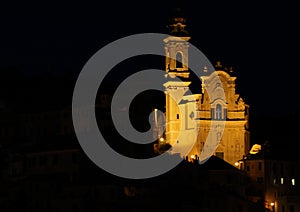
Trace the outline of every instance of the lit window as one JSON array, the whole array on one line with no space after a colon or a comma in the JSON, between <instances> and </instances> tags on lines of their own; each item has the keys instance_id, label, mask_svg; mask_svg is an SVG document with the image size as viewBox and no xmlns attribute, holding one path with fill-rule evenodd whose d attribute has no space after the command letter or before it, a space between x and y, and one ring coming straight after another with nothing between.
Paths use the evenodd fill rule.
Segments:
<instances>
[{"instance_id":1,"label":"lit window","mask_svg":"<svg viewBox=\"0 0 300 212\"><path fill-rule=\"evenodd\" d=\"M281 178L280 181L282 185L284 182L284 178Z\"/></svg>"},{"instance_id":2,"label":"lit window","mask_svg":"<svg viewBox=\"0 0 300 212\"><path fill-rule=\"evenodd\" d=\"M292 181L292 185L295 186L295 179L290 180Z\"/></svg>"},{"instance_id":3,"label":"lit window","mask_svg":"<svg viewBox=\"0 0 300 212\"><path fill-rule=\"evenodd\" d=\"M217 120L221 120L222 116L222 106L219 104L217 104L216 107L216 118Z\"/></svg>"}]
</instances>

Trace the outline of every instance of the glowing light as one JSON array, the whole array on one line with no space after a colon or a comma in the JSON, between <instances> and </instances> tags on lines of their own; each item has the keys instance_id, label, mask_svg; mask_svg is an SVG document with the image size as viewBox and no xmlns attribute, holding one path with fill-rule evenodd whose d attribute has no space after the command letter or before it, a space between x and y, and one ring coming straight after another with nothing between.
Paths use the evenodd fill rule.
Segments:
<instances>
[{"instance_id":1,"label":"glowing light","mask_svg":"<svg viewBox=\"0 0 300 212\"><path fill-rule=\"evenodd\" d=\"M257 154L260 150L261 152L261 145L257 144L254 144L251 149L250 152L250 154Z\"/></svg>"},{"instance_id":2,"label":"glowing light","mask_svg":"<svg viewBox=\"0 0 300 212\"><path fill-rule=\"evenodd\" d=\"M292 185L295 186L295 179L290 180L292 181Z\"/></svg>"},{"instance_id":3,"label":"glowing light","mask_svg":"<svg viewBox=\"0 0 300 212\"><path fill-rule=\"evenodd\" d=\"M235 166L239 166L239 162L235 162Z\"/></svg>"},{"instance_id":4,"label":"glowing light","mask_svg":"<svg viewBox=\"0 0 300 212\"><path fill-rule=\"evenodd\" d=\"M161 142L165 141L164 140L164 138L162 137L158 140Z\"/></svg>"},{"instance_id":5,"label":"glowing light","mask_svg":"<svg viewBox=\"0 0 300 212\"><path fill-rule=\"evenodd\" d=\"M282 185L284 182L284 178L281 178L280 180Z\"/></svg>"},{"instance_id":6,"label":"glowing light","mask_svg":"<svg viewBox=\"0 0 300 212\"><path fill-rule=\"evenodd\" d=\"M191 159L195 159L195 156L193 155L191 155Z\"/></svg>"},{"instance_id":7,"label":"glowing light","mask_svg":"<svg viewBox=\"0 0 300 212\"><path fill-rule=\"evenodd\" d=\"M271 202L270 205L273 206L276 204L273 202Z\"/></svg>"},{"instance_id":8,"label":"glowing light","mask_svg":"<svg viewBox=\"0 0 300 212\"><path fill-rule=\"evenodd\" d=\"M157 112L158 111L155 107L154 112L154 117L155 127L159 126L158 125L158 121Z\"/></svg>"}]
</instances>

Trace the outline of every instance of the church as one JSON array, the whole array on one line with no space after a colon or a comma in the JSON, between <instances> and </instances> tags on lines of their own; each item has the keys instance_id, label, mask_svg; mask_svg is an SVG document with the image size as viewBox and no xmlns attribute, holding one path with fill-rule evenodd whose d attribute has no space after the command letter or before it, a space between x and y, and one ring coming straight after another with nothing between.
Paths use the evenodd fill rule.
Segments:
<instances>
[{"instance_id":1,"label":"church","mask_svg":"<svg viewBox=\"0 0 300 212\"><path fill-rule=\"evenodd\" d=\"M249 106L236 91L236 78L232 68L223 67L219 61L213 66L215 70L210 70L204 65L202 75L198 76L201 80L201 85L197 94L191 94L189 86L193 82L190 76L189 59L189 41L191 37L186 29L186 18L178 15L172 18L168 26L169 30L169 36L164 39L165 51L165 73L166 83L164 83L166 100L165 107L165 132L157 134L158 138L158 146L166 144L171 145L173 150L185 159L191 161L195 160L204 161L212 155L215 155L220 158L233 165L243 158L249 152L250 148L249 116Z\"/></svg>"}]
</instances>

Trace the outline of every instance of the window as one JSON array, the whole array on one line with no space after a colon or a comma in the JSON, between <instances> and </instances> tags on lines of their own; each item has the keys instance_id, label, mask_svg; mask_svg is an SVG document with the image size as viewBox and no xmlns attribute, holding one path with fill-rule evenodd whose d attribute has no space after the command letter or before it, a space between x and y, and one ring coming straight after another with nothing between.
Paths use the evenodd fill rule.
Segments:
<instances>
[{"instance_id":1,"label":"window","mask_svg":"<svg viewBox=\"0 0 300 212\"><path fill-rule=\"evenodd\" d=\"M284 182L284 178L280 178L280 183L283 184Z\"/></svg>"},{"instance_id":2,"label":"window","mask_svg":"<svg viewBox=\"0 0 300 212\"><path fill-rule=\"evenodd\" d=\"M214 112L215 114L215 112L214 108L211 108L211 118L212 120L215 119Z\"/></svg>"},{"instance_id":3,"label":"window","mask_svg":"<svg viewBox=\"0 0 300 212\"><path fill-rule=\"evenodd\" d=\"M177 114L177 119L179 119L179 114Z\"/></svg>"},{"instance_id":4,"label":"window","mask_svg":"<svg viewBox=\"0 0 300 212\"><path fill-rule=\"evenodd\" d=\"M294 178L290 181L292 181L292 185L295 186L295 179Z\"/></svg>"},{"instance_id":5,"label":"window","mask_svg":"<svg viewBox=\"0 0 300 212\"><path fill-rule=\"evenodd\" d=\"M176 68L183 68L182 59L182 53L181 52L177 52L176 57Z\"/></svg>"},{"instance_id":6,"label":"window","mask_svg":"<svg viewBox=\"0 0 300 212\"><path fill-rule=\"evenodd\" d=\"M260 161L258 165L258 170L261 171L262 169L262 163Z\"/></svg>"},{"instance_id":7,"label":"window","mask_svg":"<svg viewBox=\"0 0 300 212\"><path fill-rule=\"evenodd\" d=\"M216 118L217 120L221 120L222 118L222 106L219 104L217 104L216 107Z\"/></svg>"},{"instance_id":8,"label":"window","mask_svg":"<svg viewBox=\"0 0 300 212\"><path fill-rule=\"evenodd\" d=\"M223 110L224 115L223 119L226 119L227 117L227 109L225 107Z\"/></svg>"}]
</instances>

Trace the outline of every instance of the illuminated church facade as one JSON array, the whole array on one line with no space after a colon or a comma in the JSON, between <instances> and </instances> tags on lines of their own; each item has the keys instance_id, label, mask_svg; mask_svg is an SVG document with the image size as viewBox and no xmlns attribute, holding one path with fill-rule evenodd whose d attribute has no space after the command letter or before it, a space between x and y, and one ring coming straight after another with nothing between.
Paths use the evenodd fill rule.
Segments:
<instances>
[{"instance_id":1,"label":"illuminated church facade","mask_svg":"<svg viewBox=\"0 0 300 212\"><path fill-rule=\"evenodd\" d=\"M188 65L189 55L189 44L188 42L191 38L186 30L186 18L174 17L169 25L170 31L170 36L164 39L166 56L165 65L166 77L167 81L164 85L165 89L166 102L165 109L165 131L163 135L158 135L164 138L159 139L159 144L168 143L173 147L180 143L179 148L185 148L185 143L189 140L196 140L192 148L189 152L180 155L189 161L201 158L205 153L205 149L210 151L213 147L213 154L233 165L249 152L250 148L249 115L249 105L245 103L243 99L236 91L236 78L233 74L233 70L222 66L219 61L215 66L215 71L206 71L207 67L203 67L203 75L199 76L202 82L199 88L199 94L187 94L189 90L189 86L192 82L190 76L190 70ZM218 145L209 147L213 143L211 139L218 140ZM213 95L209 95L208 90L213 90ZM223 125L222 132L216 129ZM193 138L196 132L196 138ZM175 80L178 78L182 80Z\"/></svg>"}]
</instances>

